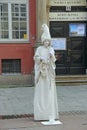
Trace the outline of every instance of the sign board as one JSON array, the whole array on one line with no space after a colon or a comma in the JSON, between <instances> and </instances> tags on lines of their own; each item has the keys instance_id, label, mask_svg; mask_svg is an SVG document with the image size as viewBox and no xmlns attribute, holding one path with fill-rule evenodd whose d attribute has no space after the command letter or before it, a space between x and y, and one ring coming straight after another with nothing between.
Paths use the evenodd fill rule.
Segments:
<instances>
[{"instance_id":1,"label":"sign board","mask_svg":"<svg viewBox=\"0 0 87 130\"><path fill-rule=\"evenodd\" d=\"M70 6L68 5L75 6L86 6L86 0L50 0L50 6Z\"/></svg>"},{"instance_id":2,"label":"sign board","mask_svg":"<svg viewBox=\"0 0 87 130\"><path fill-rule=\"evenodd\" d=\"M49 21L87 21L87 12L50 12L49 15Z\"/></svg>"},{"instance_id":3,"label":"sign board","mask_svg":"<svg viewBox=\"0 0 87 130\"><path fill-rule=\"evenodd\" d=\"M54 50L66 50L66 38L53 38L51 42L52 46L53 46Z\"/></svg>"}]
</instances>

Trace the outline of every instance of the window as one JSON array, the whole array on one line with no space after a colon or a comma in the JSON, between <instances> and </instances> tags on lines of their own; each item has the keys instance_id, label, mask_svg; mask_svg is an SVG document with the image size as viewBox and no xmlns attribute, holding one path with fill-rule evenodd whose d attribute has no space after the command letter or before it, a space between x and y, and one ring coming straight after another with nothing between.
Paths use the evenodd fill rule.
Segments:
<instances>
[{"instance_id":1,"label":"window","mask_svg":"<svg viewBox=\"0 0 87 130\"><path fill-rule=\"evenodd\" d=\"M12 73L21 73L21 60L19 59L2 59L2 73L7 73L5 74Z\"/></svg>"},{"instance_id":2,"label":"window","mask_svg":"<svg viewBox=\"0 0 87 130\"><path fill-rule=\"evenodd\" d=\"M28 9L27 11L28 5L27 0L17 0L17 2L15 2L15 0L14 1L13 3L13 0L9 0L9 3L8 0L7 0L3 3L4 0L2 2L0 0L0 41L15 41L13 40L18 41L24 41L28 40L28 35L29 37L28 32L29 34L28 29L29 31L28 26ZM6 1L8 2L6 4Z\"/></svg>"}]
</instances>

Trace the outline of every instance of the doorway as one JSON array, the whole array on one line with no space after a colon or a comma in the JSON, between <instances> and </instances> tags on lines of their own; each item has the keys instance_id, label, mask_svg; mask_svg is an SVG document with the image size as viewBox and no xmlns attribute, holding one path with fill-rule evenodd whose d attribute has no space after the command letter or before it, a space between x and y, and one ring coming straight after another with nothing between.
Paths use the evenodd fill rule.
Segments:
<instances>
[{"instance_id":1,"label":"doorway","mask_svg":"<svg viewBox=\"0 0 87 130\"><path fill-rule=\"evenodd\" d=\"M86 24L84 23L77 22L79 23L73 22L74 23L70 22L57 22L51 21L50 23L50 27L51 37L54 38L66 38L66 49L64 50L59 49L55 49L56 61L56 75L71 75L69 74L73 75L84 74L86 73L85 56L86 40ZM81 28L83 29L82 32L76 29L79 28L80 28L81 24L82 26ZM75 25L76 30L73 30L73 29Z\"/></svg>"}]
</instances>

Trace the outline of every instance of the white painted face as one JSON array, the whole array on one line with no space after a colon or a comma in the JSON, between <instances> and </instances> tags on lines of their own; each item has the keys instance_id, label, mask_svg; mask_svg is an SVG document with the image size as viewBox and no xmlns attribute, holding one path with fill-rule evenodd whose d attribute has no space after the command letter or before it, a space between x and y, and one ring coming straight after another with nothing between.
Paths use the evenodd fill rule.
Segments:
<instances>
[{"instance_id":1,"label":"white painted face","mask_svg":"<svg viewBox=\"0 0 87 130\"><path fill-rule=\"evenodd\" d=\"M50 45L50 41L49 40L45 40L43 43L45 47L48 47Z\"/></svg>"}]
</instances>

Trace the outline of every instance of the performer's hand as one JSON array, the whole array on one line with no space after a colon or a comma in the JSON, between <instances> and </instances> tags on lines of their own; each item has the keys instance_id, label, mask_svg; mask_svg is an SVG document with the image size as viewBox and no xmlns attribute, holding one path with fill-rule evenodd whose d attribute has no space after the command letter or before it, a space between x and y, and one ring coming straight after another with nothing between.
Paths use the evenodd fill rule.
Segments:
<instances>
[{"instance_id":1,"label":"performer's hand","mask_svg":"<svg viewBox=\"0 0 87 130\"><path fill-rule=\"evenodd\" d=\"M50 59L53 55L52 53L48 54L50 55Z\"/></svg>"},{"instance_id":2,"label":"performer's hand","mask_svg":"<svg viewBox=\"0 0 87 130\"><path fill-rule=\"evenodd\" d=\"M45 57L41 57L40 59L41 63L43 61L45 61Z\"/></svg>"},{"instance_id":3,"label":"performer's hand","mask_svg":"<svg viewBox=\"0 0 87 130\"><path fill-rule=\"evenodd\" d=\"M51 48L49 53L50 57L52 57L54 54L53 48L52 50Z\"/></svg>"}]
</instances>

